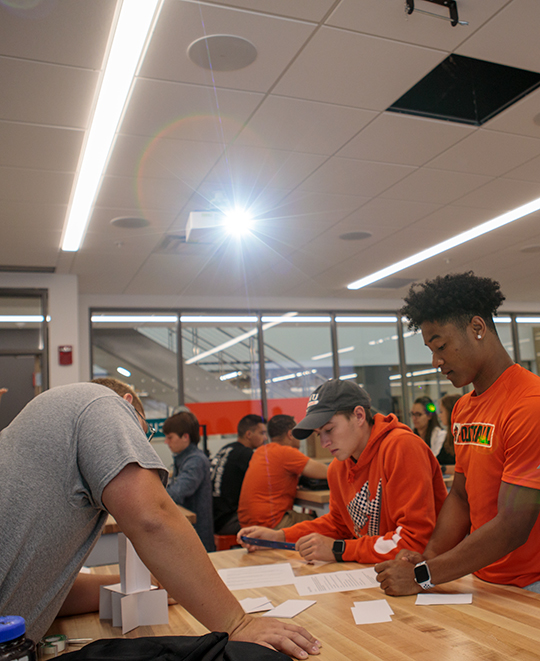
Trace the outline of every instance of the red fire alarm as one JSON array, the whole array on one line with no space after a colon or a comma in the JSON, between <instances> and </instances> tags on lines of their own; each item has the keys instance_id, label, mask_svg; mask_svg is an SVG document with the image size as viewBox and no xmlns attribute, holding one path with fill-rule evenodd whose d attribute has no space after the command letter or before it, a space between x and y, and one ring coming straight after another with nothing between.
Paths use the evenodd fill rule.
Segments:
<instances>
[{"instance_id":1,"label":"red fire alarm","mask_svg":"<svg viewBox=\"0 0 540 661\"><path fill-rule=\"evenodd\" d=\"M59 365L72 365L73 359L73 349L72 345L61 345L58 347L59 361Z\"/></svg>"}]
</instances>

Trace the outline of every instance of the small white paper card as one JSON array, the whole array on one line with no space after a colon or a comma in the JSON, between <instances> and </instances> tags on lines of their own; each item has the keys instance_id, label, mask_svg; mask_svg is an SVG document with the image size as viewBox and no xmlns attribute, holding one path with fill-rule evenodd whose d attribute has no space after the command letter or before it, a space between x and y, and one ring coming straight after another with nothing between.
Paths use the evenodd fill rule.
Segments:
<instances>
[{"instance_id":1,"label":"small white paper card","mask_svg":"<svg viewBox=\"0 0 540 661\"><path fill-rule=\"evenodd\" d=\"M247 567L231 568L222 569L218 570L219 575L230 590L235 590L287 585L294 584L295 578L290 563L278 563Z\"/></svg>"},{"instance_id":2,"label":"small white paper card","mask_svg":"<svg viewBox=\"0 0 540 661\"><path fill-rule=\"evenodd\" d=\"M122 592L128 594L151 589L151 577L150 572L139 558L132 544L123 533L119 533L118 536L120 573Z\"/></svg>"},{"instance_id":3,"label":"small white paper card","mask_svg":"<svg viewBox=\"0 0 540 661\"><path fill-rule=\"evenodd\" d=\"M253 613L266 611L274 609L272 602L263 596L258 598L246 598L239 601L245 613Z\"/></svg>"},{"instance_id":4,"label":"small white paper card","mask_svg":"<svg viewBox=\"0 0 540 661\"><path fill-rule=\"evenodd\" d=\"M168 624L168 600L166 590L157 589L146 592L138 592L121 597L121 607L122 635L141 625L149 625Z\"/></svg>"},{"instance_id":5,"label":"small white paper card","mask_svg":"<svg viewBox=\"0 0 540 661\"><path fill-rule=\"evenodd\" d=\"M121 588L121 583L116 584L106 585L100 585L99 612L99 619L112 619L113 615L112 598L112 593L114 592L123 594Z\"/></svg>"},{"instance_id":6,"label":"small white paper card","mask_svg":"<svg viewBox=\"0 0 540 661\"><path fill-rule=\"evenodd\" d=\"M370 624L384 622L390 622L393 611L388 603L385 599L377 600L361 602L354 602L354 606L351 609L356 625L365 624Z\"/></svg>"},{"instance_id":7,"label":"small white paper card","mask_svg":"<svg viewBox=\"0 0 540 661\"><path fill-rule=\"evenodd\" d=\"M300 596L308 596L316 594L321 594L379 587L374 568L367 568L358 570L344 571L340 571L329 573L323 573L300 577L296 578L294 582L296 588Z\"/></svg>"},{"instance_id":8,"label":"small white paper card","mask_svg":"<svg viewBox=\"0 0 540 661\"><path fill-rule=\"evenodd\" d=\"M292 618L317 602L314 600L287 600L272 610L263 614L262 617L269 617Z\"/></svg>"},{"instance_id":9,"label":"small white paper card","mask_svg":"<svg viewBox=\"0 0 540 661\"><path fill-rule=\"evenodd\" d=\"M472 603L472 593L441 594L431 594L428 593L424 594L418 594L415 604L418 605L445 605L468 604Z\"/></svg>"}]
</instances>

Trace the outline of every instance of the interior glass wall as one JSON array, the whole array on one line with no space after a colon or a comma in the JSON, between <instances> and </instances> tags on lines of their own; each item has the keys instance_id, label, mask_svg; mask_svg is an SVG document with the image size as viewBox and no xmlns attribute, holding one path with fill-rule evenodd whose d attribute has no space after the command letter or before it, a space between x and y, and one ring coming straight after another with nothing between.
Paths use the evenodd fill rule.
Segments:
<instances>
[{"instance_id":1,"label":"interior glass wall","mask_svg":"<svg viewBox=\"0 0 540 661\"><path fill-rule=\"evenodd\" d=\"M181 317L184 388L184 402L195 414L206 430L209 449L212 455L223 445L236 437L237 424L241 418L250 413L262 415L261 390L259 367L258 332L258 319L256 315L199 313L195 314L183 313Z\"/></svg>"},{"instance_id":2,"label":"interior glass wall","mask_svg":"<svg viewBox=\"0 0 540 661\"><path fill-rule=\"evenodd\" d=\"M540 316L530 317L520 315L516 317L518 332L518 339L521 365L536 374L540 374Z\"/></svg>"},{"instance_id":3,"label":"interior glass wall","mask_svg":"<svg viewBox=\"0 0 540 661\"><path fill-rule=\"evenodd\" d=\"M13 290L0 290L0 388L6 388L7 392L2 397L2 403L0 407L0 429L6 427L32 398L48 387L47 318L47 296L45 290Z\"/></svg>"},{"instance_id":4,"label":"interior glass wall","mask_svg":"<svg viewBox=\"0 0 540 661\"><path fill-rule=\"evenodd\" d=\"M339 365L339 378L353 380L364 388L370 394L374 411L386 414L394 413L403 420L403 405L400 387L391 378L399 373L399 353L397 327L397 317L389 315L336 315L336 322L338 346L337 350Z\"/></svg>"}]
</instances>

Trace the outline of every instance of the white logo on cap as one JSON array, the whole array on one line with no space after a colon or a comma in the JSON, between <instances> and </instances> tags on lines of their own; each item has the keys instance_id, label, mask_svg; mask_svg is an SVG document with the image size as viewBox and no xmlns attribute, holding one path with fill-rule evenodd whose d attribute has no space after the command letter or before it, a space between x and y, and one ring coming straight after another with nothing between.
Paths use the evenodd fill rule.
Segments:
<instances>
[{"instance_id":1,"label":"white logo on cap","mask_svg":"<svg viewBox=\"0 0 540 661\"><path fill-rule=\"evenodd\" d=\"M319 396L319 392L314 392L310 397L307 404L307 410L312 406L318 403Z\"/></svg>"}]
</instances>

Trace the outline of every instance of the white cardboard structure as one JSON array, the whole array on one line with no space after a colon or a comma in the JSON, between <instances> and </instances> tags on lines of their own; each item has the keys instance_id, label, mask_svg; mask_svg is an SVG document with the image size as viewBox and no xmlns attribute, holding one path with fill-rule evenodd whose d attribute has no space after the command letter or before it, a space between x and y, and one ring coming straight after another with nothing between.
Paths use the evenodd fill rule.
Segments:
<instances>
[{"instance_id":1,"label":"white cardboard structure","mask_svg":"<svg viewBox=\"0 0 540 661\"><path fill-rule=\"evenodd\" d=\"M112 619L112 626L122 627L122 635L139 626L147 625L168 624L168 598L166 590L160 589L151 585L150 573L140 559L131 543L124 534L118 533L120 574L121 584L100 586L100 606L99 613L100 619Z\"/></svg>"}]
</instances>

